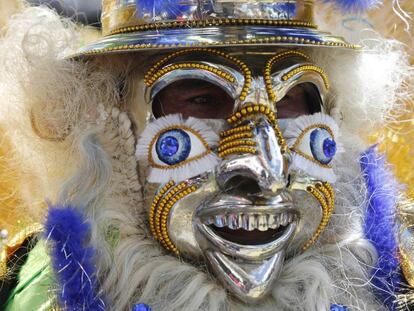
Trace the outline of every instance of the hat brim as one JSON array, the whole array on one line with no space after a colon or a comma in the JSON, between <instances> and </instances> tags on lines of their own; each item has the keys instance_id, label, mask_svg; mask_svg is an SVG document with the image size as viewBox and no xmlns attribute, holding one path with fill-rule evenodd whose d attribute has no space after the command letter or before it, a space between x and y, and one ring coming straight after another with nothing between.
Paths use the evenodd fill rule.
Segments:
<instances>
[{"instance_id":1,"label":"hat brim","mask_svg":"<svg viewBox=\"0 0 414 311\"><path fill-rule=\"evenodd\" d=\"M357 49L360 47L347 42L341 37L334 36L327 32L323 32L310 28L298 28L263 26L228 26L226 27L184 28L170 29L150 30L116 34L107 36L96 42L81 48L69 57L77 57L89 55L95 55L150 50L173 49L187 47L215 47L268 45L275 46L300 46L333 47L347 49Z\"/></svg>"}]
</instances>

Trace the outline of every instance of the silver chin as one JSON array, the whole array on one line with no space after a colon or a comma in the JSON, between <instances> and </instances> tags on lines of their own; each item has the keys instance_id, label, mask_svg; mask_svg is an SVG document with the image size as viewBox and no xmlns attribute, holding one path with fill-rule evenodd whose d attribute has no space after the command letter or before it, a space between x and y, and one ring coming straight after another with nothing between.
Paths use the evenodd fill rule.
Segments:
<instances>
[{"instance_id":1,"label":"silver chin","mask_svg":"<svg viewBox=\"0 0 414 311\"><path fill-rule=\"evenodd\" d=\"M280 204L261 206L252 204L246 205L234 198L230 200L221 200L203 209L196 217L196 237L201 248L205 251L205 255L215 275L240 299L250 303L261 299L268 294L274 281L280 274L285 257L285 250L293 236L297 227L296 216L291 210L292 205ZM278 236L270 237L270 241L256 245L242 244L226 240L212 228L227 228L231 230L241 230L248 231L259 230L264 233L271 229L278 232Z\"/></svg>"}]
</instances>

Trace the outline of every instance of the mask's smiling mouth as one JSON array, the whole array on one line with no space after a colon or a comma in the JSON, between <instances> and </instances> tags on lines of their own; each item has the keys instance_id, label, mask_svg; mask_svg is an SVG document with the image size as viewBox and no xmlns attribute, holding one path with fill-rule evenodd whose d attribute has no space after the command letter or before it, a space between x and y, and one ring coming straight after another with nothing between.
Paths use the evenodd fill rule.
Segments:
<instances>
[{"instance_id":1,"label":"mask's smiling mouth","mask_svg":"<svg viewBox=\"0 0 414 311\"><path fill-rule=\"evenodd\" d=\"M209 217L205 217L202 219L202 223L212 229L214 233L223 239L231 242L243 245L260 245L269 243L281 237L285 232L289 224L296 220L296 216L291 213L284 212L279 214L258 214L244 213L224 215L218 215Z\"/></svg>"},{"instance_id":2,"label":"mask's smiling mouth","mask_svg":"<svg viewBox=\"0 0 414 311\"><path fill-rule=\"evenodd\" d=\"M242 205L210 206L198 212L196 216L197 220L196 225L197 230L203 238L199 241L203 244L202 248L208 249L212 247L232 257L251 261L260 260L271 256L283 248L291 239L295 232L299 217L291 204L261 205Z\"/></svg>"}]
</instances>

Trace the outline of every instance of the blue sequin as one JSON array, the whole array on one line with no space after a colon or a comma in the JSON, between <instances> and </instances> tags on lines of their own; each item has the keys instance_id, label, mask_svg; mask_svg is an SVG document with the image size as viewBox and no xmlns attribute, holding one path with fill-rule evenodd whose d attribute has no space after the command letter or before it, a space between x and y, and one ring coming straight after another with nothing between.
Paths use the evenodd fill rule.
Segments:
<instances>
[{"instance_id":1,"label":"blue sequin","mask_svg":"<svg viewBox=\"0 0 414 311\"><path fill-rule=\"evenodd\" d=\"M310 147L313 157L322 164L326 164L330 163L336 153L336 143L330 133L326 129L322 128L316 128L311 132L310 137Z\"/></svg>"},{"instance_id":2,"label":"blue sequin","mask_svg":"<svg viewBox=\"0 0 414 311\"><path fill-rule=\"evenodd\" d=\"M350 310L346 307L342 305L335 304L331 304L330 311L348 311Z\"/></svg>"},{"instance_id":3,"label":"blue sequin","mask_svg":"<svg viewBox=\"0 0 414 311\"><path fill-rule=\"evenodd\" d=\"M333 139L329 138L326 138L323 143L323 151L326 157L331 158L336 154L336 143Z\"/></svg>"},{"instance_id":4,"label":"blue sequin","mask_svg":"<svg viewBox=\"0 0 414 311\"><path fill-rule=\"evenodd\" d=\"M159 160L166 164L170 165L174 165L179 163L187 159L191 151L191 139L189 135L183 130L179 129L174 129L168 131L161 134L157 140L155 148L156 152L158 156Z\"/></svg>"},{"instance_id":5,"label":"blue sequin","mask_svg":"<svg viewBox=\"0 0 414 311\"><path fill-rule=\"evenodd\" d=\"M134 305L134 306L132 310L133 311L152 311L152 310L147 304L143 304L142 303Z\"/></svg>"}]
</instances>

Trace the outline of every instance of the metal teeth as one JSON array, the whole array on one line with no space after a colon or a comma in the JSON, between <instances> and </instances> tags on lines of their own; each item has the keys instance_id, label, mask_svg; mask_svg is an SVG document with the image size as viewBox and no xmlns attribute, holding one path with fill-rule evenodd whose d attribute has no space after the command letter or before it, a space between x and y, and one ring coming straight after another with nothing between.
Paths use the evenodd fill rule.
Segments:
<instances>
[{"instance_id":1,"label":"metal teeth","mask_svg":"<svg viewBox=\"0 0 414 311\"><path fill-rule=\"evenodd\" d=\"M215 216L214 225L217 227L221 228L225 226L226 224L226 220L225 216L219 215L217 215Z\"/></svg>"},{"instance_id":2,"label":"metal teeth","mask_svg":"<svg viewBox=\"0 0 414 311\"><path fill-rule=\"evenodd\" d=\"M276 229L278 226L278 219L277 215L269 215L269 219L268 224L269 228L274 229Z\"/></svg>"},{"instance_id":3,"label":"metal teeth","mask_svg":"<svg viewBox=\"0 0 414 311\"><path fill-rule=\"evenodd\" d=\"M268 230L268 219L267 215L260 215L262 216L257 216L258 220L258 228L260 231L264 231Z\"/></svg>"},{"instance_id":4,"label":"metal teeth","mask_svg":"<svg viewBox=\"0 0 414 311\"><path fill-rule=\"evenodd\" d=\"M234 213L204 217L202 219L203 224L208 225L213 225L219 228L227 227L232 230L243 229L249 231L257 230L262 231L266 231L269 229L276 229L282 226L286 226L296 220L296 216L293 214L284 212L279 214L258 214L242 213L238 214Z\"/></svg>"},{"instance_id":5,"label":"metal teeth","mask_svg":"<svg viewBox=\"0 0 414 311\"><path fill-rule=\"evenodd\" d=\"M249 231L254 231L252 230L256 229L256 225L255 216L253 215L246 215L246 216L248 219L248 224L247 228L243 228Z\"/></svg>"},{"instance_id":6,"label":"metal teeth","mask_svg":"<svg viewBox=\"0 0 414 311\"><path fill-rule=\"evenodd\" d=\"M288 225L287 224L287 214L283 213L282 215L281 213L281 219L280 224L284 226Z\"/></svg>"},{"instance_id":7,"label":"metal teeth","mask_svg":"<svg viewBox=\"0 0 414 311\"><path fill-rule=\"evenodd\" d=\"M238 227L238 219L236 214L231 214L227 216L227 226L231 229L237 229Z\"/></svg>"}]
</instances>

